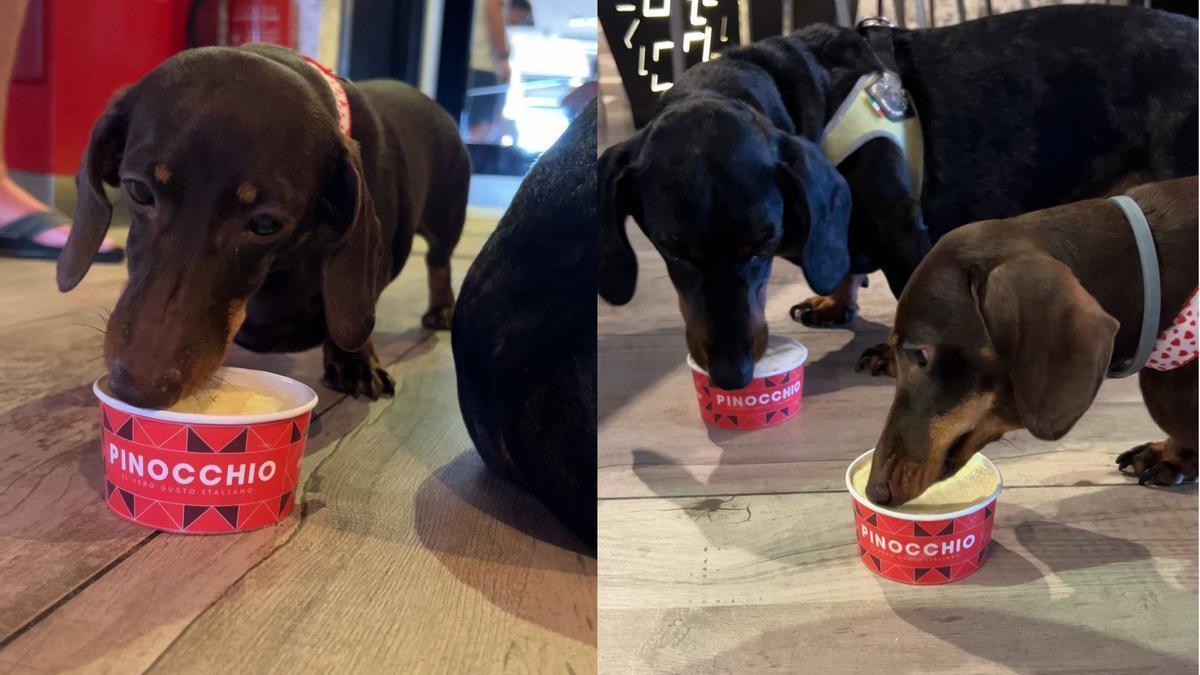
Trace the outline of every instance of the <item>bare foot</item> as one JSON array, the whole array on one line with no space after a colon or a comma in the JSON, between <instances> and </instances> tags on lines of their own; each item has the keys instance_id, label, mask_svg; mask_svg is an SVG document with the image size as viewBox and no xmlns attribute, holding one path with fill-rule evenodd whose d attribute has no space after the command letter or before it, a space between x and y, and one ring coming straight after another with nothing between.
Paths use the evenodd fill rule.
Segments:
<instances>
[{"instance_id":1,"label":"bare foot","mask_svg":"<svg viewBox=\"0 0 1200 675\"><path fill-rule=\"evenodd\" d=\"M50 211L50 207L35 198L6 175L0 175L0 231L4 225L32 213ZM63 248L70 233L70 223L65 224L42 232L31 238L35 243L52 248ZM98 251L105 253L118 249L116 242L109 238L105 238Z\"/></svg>"}]
</instances>

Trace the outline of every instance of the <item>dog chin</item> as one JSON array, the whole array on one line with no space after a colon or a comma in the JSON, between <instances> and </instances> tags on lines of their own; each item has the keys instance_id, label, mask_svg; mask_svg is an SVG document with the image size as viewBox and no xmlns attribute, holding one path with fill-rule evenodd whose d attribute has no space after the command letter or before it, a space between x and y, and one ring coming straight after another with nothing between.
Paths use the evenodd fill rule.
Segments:
<instances>
[{"instance_id":1,"label":"dog chin","mask_svg":"<svg viewBox=\"0 0 1200 675\"><path fill-rule=\"evenodd\" d=\"M268 325L255 325L244 323L234 337L235 343L251 351L262 353L303 351L321 345L324 341L326 332L323 326L310 325L300 329L290 326Z\"/></svg>"}]
</instances>

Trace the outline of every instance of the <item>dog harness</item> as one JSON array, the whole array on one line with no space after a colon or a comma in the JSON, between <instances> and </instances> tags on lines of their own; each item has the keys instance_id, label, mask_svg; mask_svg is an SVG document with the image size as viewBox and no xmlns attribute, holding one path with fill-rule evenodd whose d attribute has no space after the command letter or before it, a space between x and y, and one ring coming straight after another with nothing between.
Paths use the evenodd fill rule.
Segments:
<instances>
[{"instance_id":1,"label":"dog harness","mask_svg":"<svg viewBox=\"0 0 1200 675\"><path fill-rule=\"evenodd\" d=\"M304 55L303 59L320 74L327 84L335 102L338 125L340 130L349 138L351 130L351 112L347 94L339 78L331 71L310 57Z\"/></svg>"},{"instance_id":2,"label":"dog harness","mask_svg":"<svg viewBox=\"0 0 1200 675\"><path fill-rule=\"evenodd\" d=\"M1191 294L1168 328L1161 331L1157 329L1161 314L1161 285L1157 255L1147 219L1137 203L1129 196L1122 195L1109 198L1122 210L1135 238L1142 274L1143 296L1143 315L1136 355L1126 364L1114 366L1108 375L1115 378L1126 377L1146 367L1165 372L1183 367L1197 358L1197 317L1200 312L1196 288Z\"/></svg>"},{"instance_id":3,"label":"dog harness","mask_svg":"<svg viewBox=\"0 0 1200 675\"><path fill-rule=\"evenodd\" d=\"M1200 305L1195 288L1181 310L1175 317L1171 326L1160 332L1145 366L1160 371L1174 370L1190 363L1197 358L1197 315L1200 311Z\"/></svg>"},{"instance_id":4,"label":"dog harness","mask_svg":"<svg viewBox=\"0 0 1200 675\"><path fill-rule=\"evenodd\" d=\"M878 70L861 76L826 125L821 136L820 145L824 153L836 167L866 143L877 138L884 138L895 144L905 157L913 197L919 200L923 182L923 137L917 112L899 77L891 46L892 23L878 16L859 22L858 28L878 66Z\"/></svg>"}]
</instances>

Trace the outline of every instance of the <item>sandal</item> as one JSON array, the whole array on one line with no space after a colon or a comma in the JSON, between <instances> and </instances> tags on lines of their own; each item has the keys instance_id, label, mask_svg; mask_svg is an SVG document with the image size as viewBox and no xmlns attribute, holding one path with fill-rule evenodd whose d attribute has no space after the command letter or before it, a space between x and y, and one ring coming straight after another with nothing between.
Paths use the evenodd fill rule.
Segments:
<instances>
[{"instance_id":1,"label":"sandal","mask_svg":"<svg viewBox=\"0 0 1200 675\"><path fill-rule=\"evenodd\" d=\"M57 259L62 249L54 246L48 246L37 242L33 239L42 233L71 222L69 218L57 210L30 213L0 227L0 256L30 259L43 259L52 260ZM110 250L97 252L93 261L100 263L118 263L125 259L124 249L118 247Z\"/></svg>"}]
</instances>

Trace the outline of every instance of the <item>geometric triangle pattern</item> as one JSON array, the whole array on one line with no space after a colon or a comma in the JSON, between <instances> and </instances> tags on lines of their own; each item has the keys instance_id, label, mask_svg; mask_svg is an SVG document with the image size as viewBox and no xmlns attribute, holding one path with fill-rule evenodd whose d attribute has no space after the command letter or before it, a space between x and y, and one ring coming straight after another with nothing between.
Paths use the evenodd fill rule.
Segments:
<instances>
[{"instance_id":1,"label":"geometric triangle pattern","mask_svg":"<svg viewBox=\"0 0 1200 675\"><path fill-rule=\"evenodd\" d=\"M963 579L978 570L985 562L990 544L995 505L994 500L981 505L975 511L953 519L916 521L903 519L876 512L867 505L851 497L860 559L867 568L880 576L906 584L931 585L950 583Z\"/></svg>"},{"instance_id":2,"label":"geometric triangle pattern","mask_svg":"<svg viewBox=\"0 0 1200 675\"><path fill-rule=\"evenodd\" d=\"M101 403L101 458L106 468L105 501L117 516L144 526L167 532L206 534L239 532L271 525L285 519L294 509L295 495L311 417L310 411L292 419L249 425L209 425L168 422L126 413Z\"/></svg>"},{"instance_id":3,"label":"geometric triangle pattern","mask_svg":"<svg viewBox=\"0 0 1200 675\"><path fill-rule=\"evenodd\" d=\"M801 364L791 371L769 377L754 378L745 388L733 391L711 388L708 376L693 369L692 374L702 420L708 425L731 429L757 429L778 425L796 416L801 411L804 365Z\"/></svg>"}]
</instances>

